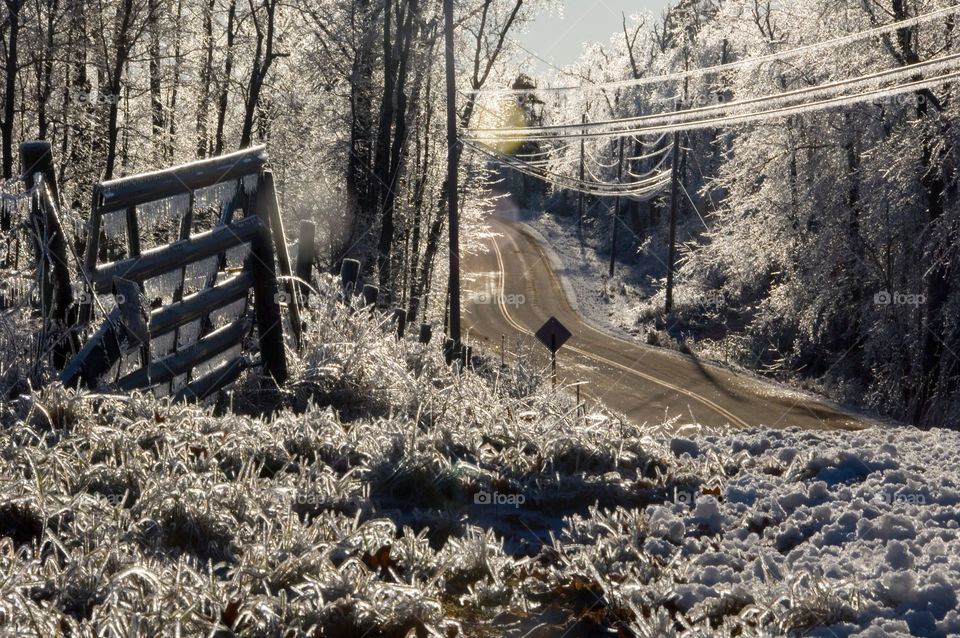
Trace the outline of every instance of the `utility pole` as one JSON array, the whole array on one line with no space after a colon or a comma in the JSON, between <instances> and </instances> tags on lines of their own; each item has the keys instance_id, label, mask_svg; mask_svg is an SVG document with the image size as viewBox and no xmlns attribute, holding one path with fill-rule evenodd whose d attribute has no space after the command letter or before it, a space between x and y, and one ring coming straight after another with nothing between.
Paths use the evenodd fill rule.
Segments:
<instances>
[{"instance_id":1,"label":"utility pole","mask_svg":"<svg viewBox=\"0 0 960 638\"><path fill-rule=\"evenodd\" d=\"M458 179L459 145L457 133L456 92L454 57L454 41L453 0L443 0L443 7L445 22L445 52L447 109L448 177L447 175L449 228L449 333L458 354L461 344L459 224L458 201Z\"/></svg>"},{"instance_id":2,"label":"utility pole","mask_svg":"<svg viewBox=\"0 0 960 638\"><path fill-rule=\"evenodd\" d=\"M615 259L617 244L617 237L620 214L621 198L618 194L616 199L613 220L613 224L609 268L609 276L613 278L615 267ZM624 139L622 136L619 140L618 162L617 181L619 185L622 181Z\"/></svg>"},{"instance_id":3,"label":"utility pole","mask_svg":"<svg viewBox=\"0 0 960 638\"><path fill-rule=\"evenodd\" d=\"M584 209L584 198L583 187L585 175L585 138L581 136L580 147L580 153L579 176L580 181L579 200L579 210L578 227L582 240ZM585 127L587 120L587 116L585 112L582 117L582 123Z\"/></svg>"},{"instance_id":4,"label":"utility pole","mask_svg":"<svg viewBox=\"0 0 960 638\"><path fill-rule=\"evenodd\" d=\"M673 298L674 272L676 256L676 228L679 200L679 175L680 131L676 130L673 137L671 201L670 214L669 245L667 267L667 282L665 298L665 312L668 316L672 312ZM676 110L680 111L680 103L678 99Z\"/></svg>"}]
</instances>

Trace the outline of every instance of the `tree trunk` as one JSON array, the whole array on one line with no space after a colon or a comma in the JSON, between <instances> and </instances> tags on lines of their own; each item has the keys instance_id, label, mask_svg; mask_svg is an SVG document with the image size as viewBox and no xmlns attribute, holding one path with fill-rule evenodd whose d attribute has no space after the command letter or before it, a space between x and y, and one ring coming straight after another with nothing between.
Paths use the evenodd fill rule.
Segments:
<instances>
[{"instance_id":1,"label":"tree trunk","mask_svg":"<svg viewBox=\"0 0 960 638\"><path fill-rule=\"evenodd\" d=\"M54 52L55 45L54 34L55 20L58 7L58 0L51 0L46 9L46 24L41 36L44 42L43 50L36 63L37 87L37 117L38 139L45 140L48 135L49 121L47 113L47 108L52 92L52 83ZM42 18L38 17L38 21L42 22Z\"/></svg>"},{"instance_id":2,"label":"tree trunk","mask_svg":"<svg viewBox=\"0 0 960 638\"><path fill-rule=\"evenodd\" d=\"M391 145L387 185L383 207L383 224L379 243L380 265L380 280L381 290L392 290L395 282L395 260L391 258L395 226L395 210L396 192L401 171L401 154L407 142L407 117L408 99L406 87L413 35L413 24L417 11L417 0L407 0L406 19L398 33L398 49L399 55L396 85L396 108L394 113L393 138Z\"/></svg>"},{"instance_id":3,"label":"tree trunk","mask_svg":"<svg viewBox=\"0 0 960 638\"><path fill-rule=\"evenodd\" d=\"M229 92L233 66L233 48L235 40L236 0L231 0L229 7L226 31L227 38L226 45L226 56L224 68L224 75L221 81L214 155L219 155L223 152L224 144L224 131Z\"/></svg>"},{"instance_id":4,"label":"tree trunk","mask_svg":"<svg viewBox=\"0 0 960 638\"><path fill-rule=\"evenodd\" d=\"M254 119L259 104L261 91L267 75L276 55L273 50L275 17L278 0L263 0L263 6L265 10L267 22L265 31L254 12L253 19L257 34L256 49L249 85L249 90L246 102L243 126L241 131L240 148L245 148L251 145Z\"/></svg>"},{"instance_id":5,"label":"tree trunk","mask_svg":"<svg viewBox=\"0 0 960 638\"><path fill-rule=\"evenodd\" d=\"M392 242L393 230L392 214L388 215L385 208L389 186L389 167L396 81L391 28L393 0L384 0L383 49L383 63L384 85L382 94L374 161L374 176L377 182L374 186L377 192L376 205L382 218L378 260L378 273L381 292L386 292L389 288L389 243ZM388 237L387 249L384 249L384 237Z\"/></svg>"},{"instance_id":6,"label":"tree trunk","mask_svg":"<svg viewBox=\"0 0 960 638\"><path fill-rule=\"evenodd\" d=\"M182 58L182 22L183 0L178 0L176 18L174 56L173 54L174 65L168 110L169 114L169 120L166 146L165 151L167 162L173 161L175 149L175 142L177 134L177 105L181 78Z\"/></svg>"},{"instance_id":7,"label":"tree trunk","mask_svg":"<svg viewBox=\"0 0 960 638\"><path fill-rule=\"evenodd\" d=\"M118 118L122 76L132 43L130 41L131 24L133 19L133 0L123 0L117 7L117 13L115 25L114 47L115 57L108 82L110 93L108 100L109 104L107 138L107 153L104 180L112 179L115 167L118 136Z\"/></svg>"},{"instance_id":8,"label":"tree trunk","mask_svg":"<svg viewBox=\"0 0 960 638\"><path fill-rule=\"evenodd\" d=\"M204 61L199 73L199 88L200 92L196 114L196 153L199 158L204 158L208 154L210 145L209 134L209 117L211 90L211 83L213 79L213 49L214 45L213 30L213 12L216 0L208 0L204 6L203 27Z\"/></svg>"},{"instance_id":9,"label":"tree trunk","mask_svg":"<svg viewBox=\"0 0 960 638\"><path fill-rule=\"evenodd\" d=\"M20 14L23 4L23 0L5 0L7 9L9 24L9 33L6 56L4 106L3 110L3 120L0 124L0 144L2 144L2 175L4 179L12 178L13 162L13 137L16 100L16 84L19 61L18 56L18 44L20 28Z\"/></svg>"},{"instance_id":10,"label":"tree trunk","mask_svg":"<svg viewBox=\"0 0 960 638\"><path fill-rule=\"evenodd\" d=\"M148 50L149 60L148 66L149 76L149 87L151 111L153 154L154 165L160 164L164 158L165 152L165 126L161 79L161 47L160 30L161 9L160 0L150 0L148 7L148 26L150 41Z\"/></svg>"}]
</instances>

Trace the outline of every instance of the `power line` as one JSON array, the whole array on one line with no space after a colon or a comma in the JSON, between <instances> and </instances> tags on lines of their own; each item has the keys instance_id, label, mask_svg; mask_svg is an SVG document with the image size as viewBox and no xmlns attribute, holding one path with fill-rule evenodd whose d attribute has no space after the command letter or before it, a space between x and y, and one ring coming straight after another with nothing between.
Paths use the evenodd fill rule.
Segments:
<instances>
[{"instance_id":1,"label":"power line","mask_svg":"<svg viewBox=\"0 0 960 638\"><path fill-rule=\"evenodd\" d=\"M590 131L604 129L612 125L639 123L669 119L683 120L697 116L708 116L713 113L732 110L748 106L763 105L770 102L789 101L820 93L833 94L844 88L866 85L885 80L900 81L904 78L911 79L918 73L924 71L954 70L960 66L960 53L955 53L912 64L804 88L678 111L666 114L657 114L573 124L556 124L533 127L516 127L482 128L473 129L473 133L521 133L533 130L540 131L554 131L571 130Z\"/></svg>"},{"instance_id":2,"label":"power line","mask_svg":"<svg viewBox=\"0 0 960 638\"><path fill-rule=\"evenodd\" d=\"M562 186L567 189L589 195L627 197L640 200L650 199L660 193L669 181L669 172L665 171L658 173L651 178L622 184L597 181L591 182L584 181L564 175L541 169L516 159L506 154L465 141L465 146L471 149L527 175Z\"/></svg>"},{"instance_id":3,"label":"power line","mask_svg":"<svg viewBox=\"0 0 960 638\"><path fill-rule=\"evenodd\" d=\"M949 73L915 81L902 82L903 76L917 75L916 65L883 74L900 79L901 83L851 94L842 94L796 104L788 104L796 98L818 94L828 96L837 92L836 88L868 84L878 78L873 76L827 85L821 85L805 90L746 100L668 114L645 116L607 121L602 129L589 125L572 125L552 128L542 127L501 131L490 129L483 131L494 135L471 135L464 138L479 142L533 141L609 137L620 137L628 135L652 135L666 132L725 126L871 101L900 94L932 88L956 79L958 64L944 65L945 61L956 62L960 57L959 53L928 63L937 66L945 66ZM741 113L724 113L745 106L764 106L788 101L785 106ZM550 133L554 130L569 131L562 133Z\"/></svg>"},{"instance_id":4,"label":"power line","mask_svg":"<svg viewBox=\"0 0 960 638\"><path fill-rule=\"evenodd\" d=\"M809 44L785 51L747 58L735 62L668 74L604 83L596 83L589 85L549 87L529 89L486 89L463 91L469 95L512 95L538 93L576 92L592 92L670 82L724 72L743 67L774 61L780 61L822 49L834 47L885 34L936 20L960 12L960 3L948 7L930 12L922 15L832 39Z\"/></svg>"}]
</instances>

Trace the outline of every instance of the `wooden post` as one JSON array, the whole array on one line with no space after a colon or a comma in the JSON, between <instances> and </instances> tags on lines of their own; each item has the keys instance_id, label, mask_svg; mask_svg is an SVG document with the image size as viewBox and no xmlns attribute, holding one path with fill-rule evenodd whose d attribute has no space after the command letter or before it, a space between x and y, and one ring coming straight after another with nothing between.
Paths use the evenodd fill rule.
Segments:
<instances>
[{"instance_id":1,"label":"wooden post","mask_svg":"<svg viewBox=\"0 0 960 638\"><path fill-rule=\"evenodd\" d=\"M621 197L617 196L614 209L613 222L609 268L609 276L613 278L615 267L615 260L617 244L617 235L620 215ZM617 178L618 184L622 181L623 155L624 138L619 138L618 167Z\"/></svg>"},{"instance_id":2,"label":"wooden post","mask_svg":"<svg viewBox=\"0 0 960 638\"><path fill-rule=\"evenodd\" d=\"M38 173L42 173L55 203L60 207L60 196L57 183L56 172L54 167L50 143L46 141L30 141L19 144L19 148L22 170L22 179L28 190L34 186L34 176Z\"/></svg>"},{"instance_id":3,"label":"wooden post","mask_svg":"<svg viewBox=\"0 0 960 638\"><path fill-rule=\"evenodd\" d=\"M368 284L363 286L362 293L364 300L364 305L372 308L375 307L378 301L379 293L379 288L376 286Z\"/></svg>"},{"instance_id":4,"label":"wooden post","mask_svg":"<svg viewBox=\"0 0 960 638\"><path fill-rule=\"evenodd\" d=\"M349 293L355 290L359 276L360 268L360 262L353 259L344 259L341 265L340 275L341 279L341 284L345 291Z\"/></svg>"},{"instance_id":5,"label":"wooden post","mask_svg":"<svg viewBox=\"0 0 960 638\"><path fill-rule=\"evenodd\" d=\"M579 198L579 208L578 229L581 235L582 242L583 221L584 213L584 197L583 188L585 176L585 138L581 136L580 145L580 152L579 175L580 185ZM582 124L585 125L588 119L585 112L582 117Z\"/></svg>"},{"instance_id":6,"label":"wooden post","mask_svg":"<svg viewBox=\"0 0 960 638\"><path fill-rule=\"evenodd\" d=\"M460 294L459 214L458 207L458 187L459 145L457 133L456 90L454 52L454 27L453 0L443 0L443 7L445 22L445 69L447 108L448 173L447 178L449 242L449 333L454 342L456 350L461 347Z\"/></svg>"},{"instance_id":7,"label":"wooden post","mask_svg":"<svg viewBox=\"0 0 960 638\"><path fill-rule=\"evenodd\" d=\"M419 343L423 344L427 344L431 341L432 335L432 325L428 323L423 323L420 325L419 338Z\"/></svg>"},{"instance_id":8,"label":"wooden post","mask_svg":"<svg viewBox=\"0 0 960 638\"><path fill-rule=\"evenodd\" d=\"M257 215L261 222L260 229L251 242L251 252L247 262L254 281L254 307L259 339L261 356L266 370L274 379L278 385L282 385L288 378L282 329L282 321L279 303L279 293L270 233L270 213L268 199L271 194L265 187L266 180L262 174L248 215Z\"/></svg>"},{"instance_id":9,"label":"wooden post","mask_svg":"<svg viewBox=\"0 0 960 638\"><path fill-rule=\"evenodd\" d=\"M403 338L406 326L406 310L403 308L397 307L392 310L392 321L396 328L396 336L398 340Z\"/></svg>"},{"instance_id":10,"label":"wooden post","mask_svg":"<svg viewBox=\"0 0 960 638\"><path fill-rule=\"evenodd\" d=\"M291 327L294 337L294 341L298 350L302 347L302 325L300 316L296 285L287 248L284 230L278 202L273 174L268 170L263 173L264 201L269 217L269 221L277 257L277 265L281 274L284 278L282 285L290 318Z\"/></svg>"},{"instance_id":11,"label":"wooden post","mask_svg":"<svg viewBox=\"0 0 960 638\"><path fill-rule=\"evenodd\" d=\"M40 234L37 240L37 263L40 264L45 247L42 243L49 240L49 260L42 278L49 293L43 297L45 315L65 329L71 327L69 313L74 301L71 283L71 276L67 258L67 240L58 214L59 196L50 142L24 142L19 146L24 185L29 189L38 186L38 192L33 205L33 212ZM70 353L79 351L79 340L74 333L67 340L58 343L53 351L54 366L60 371L66 364ZM38 184L35 177L39 173L43 177Z\"/></svg>"},{"instance_id":12,"label":"wooden post","mask_svg":"<svg viewBox=\"0 0 960 638\"><path fill-rule=\"evenodd\" d=\"M136 257L141 255L138 225L135 206L129 206L127 210L128 234L131 244L131 257ZM184 241L190 239L193 222L193 211L195 203L195 191L190 191L188 198L188 204L180 223L178 239ZM184 264L179 271L177 285L173 293L172 299L175 304L182 301L184 294L187 268L188 264ZM180 335L180 326L174 329L168 353L174 353L178 350ZM149 348L145 357L141 356L143 366L148 366L150 362ZM171 378L169 392L174 392L174 382ZM189 369L187 373L186 383L192 382ZM136 232L136 240L132 239Z\"/></svg>"},{"instance_id":13,"label":"wooden post","mask_svg":"<svg viewBox=\"0 0 960 638\"><path fill-rule=\"evenodd\" d=\"M297 252L297 257L295 270L297 279L307 283L301 283L299 287L301 296L304 301L308 298L310 289L308 284L312 279L312 269L315 258L315 224L311 221L306 220L301 221Z\"/></svg>"},{"instance_id":14,"label":"wooden post","mask_svg":"<svg viewBox=\"0 0 960 638\"><path fill-rule=\"evenodd\" d=\"M667 279L665 299L665 312L668 316L672 311L673 299L674 274L676 255L676 228L679 200L679 168L680 134L678 130L673 136L672 171L671 202L670 209L669 244L667 266Z\"/></svg>"},{"instance_id":15,"label":"wooden post","mask_svg":"<svg viewBox=\"0 0 960 638\"><path fill-rule=\"evenodd\" d=\"M83 258L84 262L83 266L84 274L91 282L96 271L99 249L99 238L102 222L102 213L100 209L102 201L101 188L97 184L93 190L91 205L91 214L87 228L87 240ZM90 321L94 304L94 296L97 294L93 287L87 287L79 306L78 322L81 326L86 324Z\"/></svg>"}]
</instances>

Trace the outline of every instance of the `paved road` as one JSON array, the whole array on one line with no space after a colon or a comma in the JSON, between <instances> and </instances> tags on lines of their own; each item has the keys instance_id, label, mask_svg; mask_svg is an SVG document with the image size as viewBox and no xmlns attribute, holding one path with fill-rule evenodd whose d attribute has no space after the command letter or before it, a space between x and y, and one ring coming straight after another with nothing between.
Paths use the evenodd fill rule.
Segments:
<instances>
[{"instance_id":1,"label":"paved road","mask_svg":"<svg viewBox=\"0 0 960 638\"><path fill-rule=\"evenodd\" d=\"M848 429L866 427L869 423L805 396L675 353L626 341L595 329L572 309L559 279L536 240L520 224L495 215L488 220L496 237L487 240L492 248L486 254L464 258L465 287L463 320L473 342L483 344L492 354L500 351L502 334L510 349L520 335L532 335L551 315L556 317L574 334L557 358L562 383L582 382L587 397L626 414L633 422L655 424L667 417L680 416L680 424L788 427L795 426L811 429Z\"/></svg>"}]
</instances>

